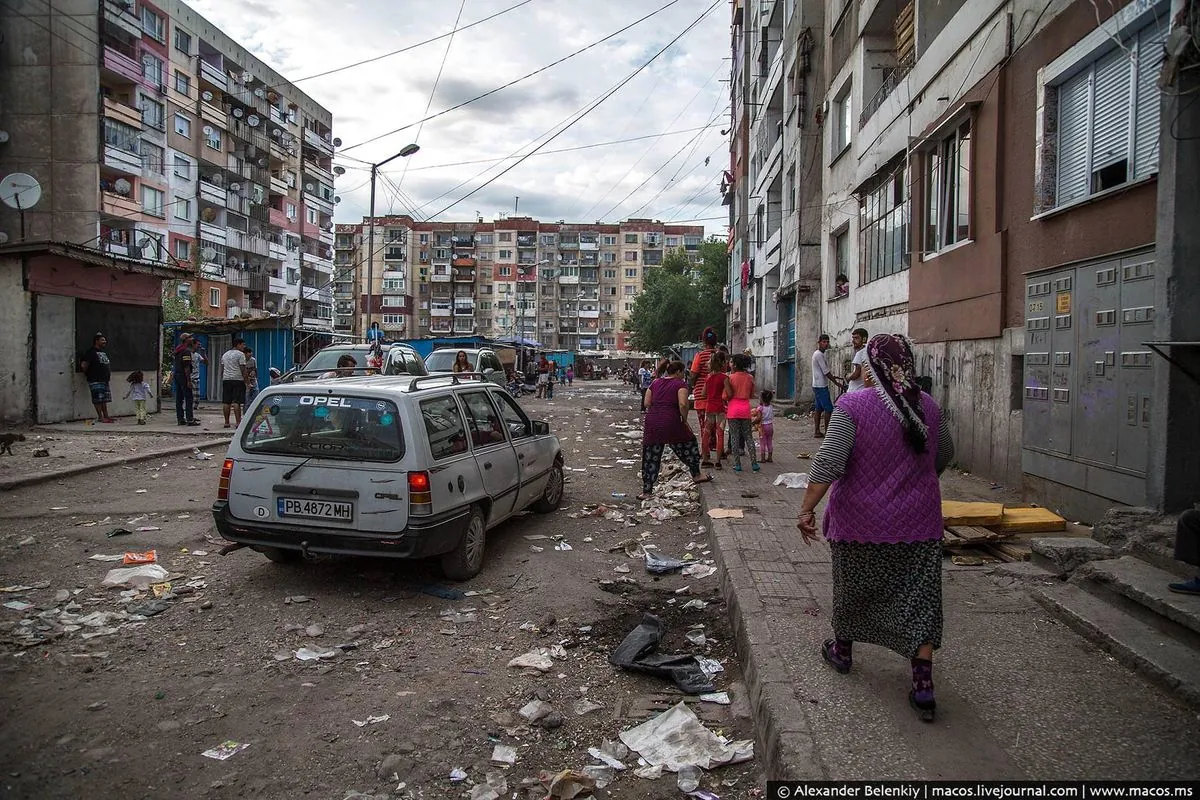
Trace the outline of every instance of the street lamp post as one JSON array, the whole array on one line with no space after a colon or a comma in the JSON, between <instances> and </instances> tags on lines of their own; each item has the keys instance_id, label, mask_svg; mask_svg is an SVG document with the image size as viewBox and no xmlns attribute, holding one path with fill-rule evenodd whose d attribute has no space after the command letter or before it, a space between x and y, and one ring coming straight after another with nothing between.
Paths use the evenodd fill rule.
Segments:
<instances>
[{"instance_id":1,"label":"street lamp post","mask_svg":"<svg viewBox=\"0 0 1200 800\"><path fill-rule=\"evenodd\" d=\"M364 332L369 332L372 323L373 303L374 224L376 211L376 185L379 168L401 157L408 157L419 151L419 146L412 142L392 156L380 162L370 164L370 193L367 244L367 293L366 318Z\"/></svg>"}]
</instances>

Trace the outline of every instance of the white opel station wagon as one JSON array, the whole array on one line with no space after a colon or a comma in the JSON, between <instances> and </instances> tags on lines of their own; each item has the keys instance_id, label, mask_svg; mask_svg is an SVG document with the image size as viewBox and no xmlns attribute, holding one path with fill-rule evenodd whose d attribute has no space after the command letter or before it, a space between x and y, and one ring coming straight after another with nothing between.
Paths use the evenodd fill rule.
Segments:
<instances>
[{"instance_id":1,"label":"white opel station wagon","mask_svg":"<svg viewBox=\"0 0 1200 800\"><path fill-rule=\"evenodd\" d=\"M470 579L482 569L487 531L528 508L545 514L557 509L563 496L564 470L560 444L546 422L532 421L506 392L477 373L451 376L357 376L275 385L262 392L239 426L224 463L213 513L222 537L243 543L280 563L311 553L423 558L438 556L448 579Z\"/></svg>"}]
</instances>

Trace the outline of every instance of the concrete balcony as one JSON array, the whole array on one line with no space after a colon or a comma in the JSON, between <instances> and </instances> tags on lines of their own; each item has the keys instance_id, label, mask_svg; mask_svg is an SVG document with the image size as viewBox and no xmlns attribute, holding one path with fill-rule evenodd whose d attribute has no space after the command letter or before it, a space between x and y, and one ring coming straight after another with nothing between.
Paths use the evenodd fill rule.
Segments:
<instances>
[{"instance_id":1,"label":"concrete balcony","mask_svg":"<svg viewBox=\"0 0 1200 800\"><path fill-rule=\"evenodd\" d=\"M201 199L206 202L224 209L227 205L227 193L225 189L202 179L199 185Z\"/></svg>"},{"instance_id":2,"label":"concrete balcony","mask_svg":"<svg viewBox=\"0 0 1200 800\"><path fill-rule=\"evenodd\" d=\"M455 299L453 307L453 312L455 316L472 315L475 309L475 302L471 299Z\"/></svg>"},{"instance_id":3,"label":"concrete balcony","mask_svg":"<svg viewBox=\"0 0 1200 800\"><path fill-rule=\"evenodd\" d=\"M139 84L142 80L142 66L137 60L114 49L106 46L104 50L103 68L123 80ZM139 24L139 39L141 34Z\"/></svg>"},{"instance_id":4,"label":"concrete balcony","mask_svg":"<svg viewBox=\"0 0 1200 800\"><path fill-rule=\"evenodd\" d=\"M227 230L225 227L201 221L200 224L201 237L217 243L225 244L227 237Z\"/></svg>"},{"instance_id":5,"label":"concrete balcony","mask_svg":"<svg viewBox=\"0 0 1200 800\"><path fill-rule=\"evenodd\" d=\"M580 319L599 319L600 314L599 310L592 310L582 309L577 312L577 317Z\"/></svg>"},{"instance_id":6,"label":"concrete balcony","mask_svg":"<svg viewBox=\"0 0 1200 800\"><path fill-rule=\"evenodd\" d=\"M329 155L333 155L333 146L331 141L327 141L322 137L306 127L303 132L303 141L305 145L312 147L318 151Z\"/></svg>"},{"instance_id":7,"label":"concrete balcony","mask_svg":"<svg viewBox=\"0 0 1200 800\"><path fill-rule=\"evenodd\" d=\"M429 329L430 333L439 334L448 334L453 332L453 325L448 321L439 322L437 321L432 321Z\"/></svg>"},{"instance_id":8,"label":"concrete balcony","mask_svg":"<svg viewBox=\"0 0 1200 800\"><path fill-rule=\"evenodd\" d=\"M530 307L531 308L524 308L517 310L516 315L523 318L534 318L538 316L538 309Z\"/></svg>"},{"instance_id":9,"label":"concrete balcony","mask_svg":"<svg viewBox=\"0 0 1200 800\"><path fill-rule=\"evenodd\" d=\"M452 276L448 273L437 273L430 275L430 280L435 283L450 283L452 280Z\"/></svg>"},{"instance_id":10,"label":"concrete balcony","mask_svg":"<svg viewBox=\"0 0 1200 800\"><path fill-rule=\"evenodd\" d=\"M134 198L101 191L101 213L122 218L132 221L143 213L140 205Z\"/></svg>"},{"instance_id":11,"label":"concrete balcony","mask_svg":"<svg viewBox=\"0 0 1200 800\"><path fill-rule=\"evenodd\" d=\"M448 317L452 316L453 312L451 305L448 303L431 303L430 314L433 317Z\"/></svg>"},{"instance_id":12,"label":"concrete balcony","mask_svg":"<svg viewBox=\"0 0 1200 800\"><path fill-rule=\"evenodd\" d=\"M201 100L200 107L201 117L209 123L223 130L226 128L226 116L223 110L209 102Z\"/></svg>"},{"instance_id":13,"label":"concrete balcony","mask_svg":"<svg viewBox=\"0 0 1200 800\"><path fill-rule=\"evenodd\" d=\"M303 173L310 175L320 180L329 185L334 184L334 176L332 172L313 161L306 159L302 161L301 166Z\"/></svg>"},{"instance_id":14,"label":"concrete balcony","mask_svg":"<svg viewBox=\"0 0 1200 800\"><path fill-rule=\"evenodd\" d=\"M580 250L580 245L578 241L572 242L565 241L561 241L557 247L561 250Z\"/></svg>"},{"instance_id":15,"label":"concrete balcony","mask_svg":"<svg viewBox=\"0 0 1200 800\"><path fill-rule=\"evenodd\" d=\"M464 284L474 283L476 276L475 270L472 268L457 267L453 269L452 280L456 283L466 283Z\"/></svg>"},{"instance_id":16,"label":"concrete balcony","mask_svg":"<svg viewBox=\"0 0 1200 800\"><path fill-rule=\"evenodd\" d=\"M104 18L135 38L140 39L143 33L141 22L135 11L132 3L120 4L111 0L104 0Z\"/></svg>"},{"instance_id":17,"label":"concrete balcony","mask_svg":"<svg viewBox=\"0 0 1200 800\"><path fill-rule=\"evenodd\" d=\"M287 195L289 188L285 180L276 176L272 175L270 182L270 190L272 194L283 195Z\"/></svg>"},{"instance_id":18,"label":"concrete balcony","mask_svg":"<svg viewBox=\"0 0 1200 800\"><path fill-rule=\"evenodd\" d=\"M577 285L581 282L579 276L575 275L560 275L558 278L559 285Z\"/></svg>"},{"instance_id":19,"label":"concrete balcony","mask_svg":"<svg viewBox=\"0 0 1200 800\"><path fill-rule=\"evenodd\" d=\"M584 251L598 251L600 247L599 242L582 242L582 240L579 244L579 250Z\"/></svg>"},{"instance_id":20,"label":"concrete balcony","mask_svg":"<svg viewBox=\"0 0 1200 800\"><path fill-rule=\"evenodd\" d=\"M384 249L382 258L386 262L402 262L406 261L406 252L403 247L395 246L389 246Z\"/></svg>"},{"instance_id":21,"label":"concrete balcony","mask_svg":"<svg viewBox=\"0 0 1200 800\"><path fill-rule=\"evenodd\" d=\"M302 264L319 272L326 273L332 273L334 268L333 260L318 255L302 252L301 257Z\"/></svg>"},{"instance_id":22,"label":"concrete balcony","mask_svg":"<svg viewBox=\"0 0 1200 800\"><path fill-rule=\"evenodd\" d=\"M270 208L268 217L269 223L278 227L296 231L296 221L289 218L282 209Z\"/></svg>"},{"instance_id":23,"label":"concrete balcony","mask_svg":"<svg viewBox=\"0 0 1200 800\"><path fill-rule=\"evenodd\" d=\"M290 260L289 252L284 244L272 241L268 241L268 253L269 257L275 260L284 261Z\"/></svg>"},{"instance_id":24,"label":"concrete balcony","mask_svg":"<svg viewBox=\"0 0 1200 800\"><path fill-rule=\"evenodd\" d=\"M270 256L270 242L262 237L250 235L234 229L228 229L226 235L227 247L256 255L265 256Z\"/></svg>"},{"instance_id":25,"label":"concrete balcony","mask_svg":"<svg viewBox=\"0 0 1200 800\"><path fill-rule=\"evenodd\" d=\"M104 161L105 166L132 176L141 176L143 172L143 166L141 157L138 153L129 151L120 147L109 144L105 146Z\"/></svg>"},{"instance_id":26,"label":"concrete balcony","mask_svg":"<svg viewBox=\"0 0 1200 800\"><path fill-rule=\"evenodd\" d=\"M105 117L116 120L139 130L143 128L141 112L137 109L115 100L110 97L104 97L103 104Z\"/></svg>"},{"instance_id":27,"label":"concrete balcony","mask_svg":"<svg viewBox=\"0 0 1200 800\"><path fill-rule=\"evenodd\" d=\"M331 200L326 199L305 189L302 199L306 206L314 207L327 214L332 216L334 209L334 205Z\"/></svg>"},{"instance_id":28,"label":"concrete balcony","mask_svg":"<svg viewBox=\"0 0 1200 800\"><path fill-rule=\"evenodd\" d=\"M212 85L224 90L228 87L228 79L223 70L222 64L214 64L202 58L200 61L200 73L201 77Z\"/></svg>"},{"instance_id":29,"label":"concrete balcony","mask_svg":"<svg viewBox=\"0 0 1200 800\"><path fill-rule=\"evenodd\" d=\"M272 293L293 297L297 296L296 285L290 284L283 278L269 277L268 291Z\"/></svg>"}]
</instances>

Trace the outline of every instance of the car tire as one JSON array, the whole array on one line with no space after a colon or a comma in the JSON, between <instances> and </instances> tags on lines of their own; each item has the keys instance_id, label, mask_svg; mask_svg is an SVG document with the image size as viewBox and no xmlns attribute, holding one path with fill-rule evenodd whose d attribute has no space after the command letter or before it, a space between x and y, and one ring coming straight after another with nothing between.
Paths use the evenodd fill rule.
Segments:
<instances>
[{"instance_id":1,"label":"car tire","mask_svg":"<svg viewBox=\"0 0 1200 800\"><path fill-rule=\"evenodd\" d=\"M478 506L472 506L464 533L455 549L442 556L441 563L443 573L449 580L464 581L473 578L482 570L486 544L486 524L483 512Z\"/></svg>"},{"instance_id":2,"label":"car tire","mask_svg":"<svg viewBox=\"0 0 1200 800\"><path fill-rule=\"evenodd\" d=\"M275 563L283 564L296 562L300 560L302 556L302 551L284 548L264 547L259 550L266 558Z\"/></svg>"},{"instance_id":3,"label":"car tire","mask_svg":"<svg viewBox=\"0 0 1200 800\"><path fill-rule=\"evenodd\" d=\"M564 495L564 467L562 459L558 459L554 463L542 497L533 504L532 508L536 513L547 514L558 510Z\"/></svg>"}]
</instances>

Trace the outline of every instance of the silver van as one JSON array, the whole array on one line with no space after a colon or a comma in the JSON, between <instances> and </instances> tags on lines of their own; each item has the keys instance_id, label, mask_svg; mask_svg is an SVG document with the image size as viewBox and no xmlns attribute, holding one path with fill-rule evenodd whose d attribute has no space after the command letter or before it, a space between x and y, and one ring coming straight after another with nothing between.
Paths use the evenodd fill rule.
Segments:
<instances>
[{"instance_id":1,"label":"silver van","mask_svg":"<svg viewBox=\"0 0 1200 800\"><path fill-rule=\"evenodd\" d=\"M291 561L309 553L367 555L412 558L440 557L444 573L453 580L470 579L482 569L487 531L528 508L545 514L557 509L563 496L564 470L560 444L545 422L532 420L504 391L478 373L449 376L359 376L275 385L260 393L229 446L212 512L221 536L248 545L276 562Z\"/></svg>"}]
</instances>

